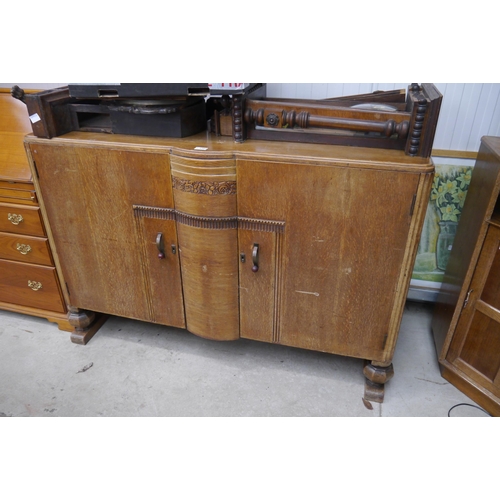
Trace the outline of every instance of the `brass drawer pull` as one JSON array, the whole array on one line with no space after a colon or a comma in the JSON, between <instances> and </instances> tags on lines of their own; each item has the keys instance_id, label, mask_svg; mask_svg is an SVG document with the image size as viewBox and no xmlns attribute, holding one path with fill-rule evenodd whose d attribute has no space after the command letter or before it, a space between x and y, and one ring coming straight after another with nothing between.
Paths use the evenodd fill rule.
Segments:
<instances>
[{"instance_id":1,"label":"brass drawer pull","mask_svg":"<svg viewBox=\"0 0 500 500\"><path fill-rule=\"evenodd\" d=\"M16 248L21 254L26 255L32 250L30 245L17 243L16 246Z\"/></svg>"},{"instance_id":2,"label":"brass drawer pull","mask_svg":"<svg viewBox=\"0 0 500 500\"><path fill-rule=\"evenodd\" d=\"M15 225L19 225L24 220L22 216L22 215L8 213L8 219L11 223Z\"/></svg>"},{"instance_id":3,"label":"brass drawer pull","mask_svg":"<svg viewBox=\"0 0 500 500\"><path fill-rule=\"evenodd\" d=\"M42 287L42 283L40 282L28 280L28 285L33 291L37 291L41 289Z\"/></svg>"}]
</instances>

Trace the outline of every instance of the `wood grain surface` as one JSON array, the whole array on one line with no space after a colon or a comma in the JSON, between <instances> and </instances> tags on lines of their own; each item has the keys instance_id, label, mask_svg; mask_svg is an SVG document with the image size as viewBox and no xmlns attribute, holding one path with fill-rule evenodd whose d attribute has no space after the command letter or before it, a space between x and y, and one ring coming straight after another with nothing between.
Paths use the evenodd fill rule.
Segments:
<instances>
[{"instance_id":1,"label":"wood grain surface","mask_svg":"<svg viewBox=\"0 0 500 500\"><path fill-rule=\"evenodd\" d=\"M46 236L41 218L40 209L37 207L32 207L15 204L0 203L0 231L36 236Z\"/></svg>"},{"instance_id":2,"label":"wood grain surface","mask_svg":"<svg viewBox=\"0 0 500 500\"><path fill-rule=\"evenodd\" d=\"M61 300L59 288L54 267L49 267L4 260L0 260L0 302L9 302L20 305L52 311L64 313L65 307ZM36 290L34 289L40 284L41 288ZM30 288L30 282L36 284Z\"/></svg>"},{"instance_id":3,"label":"wood grain surface","mask_svg":"<svg viewBox=\"0 0 500 500\"><path fill-rule=\"evenodd\" d=\"M41 238L0 232L0 259L14 260L22 262L44 265L53 266L50 249L47 238Z\"/></svg>"}]
</instances>

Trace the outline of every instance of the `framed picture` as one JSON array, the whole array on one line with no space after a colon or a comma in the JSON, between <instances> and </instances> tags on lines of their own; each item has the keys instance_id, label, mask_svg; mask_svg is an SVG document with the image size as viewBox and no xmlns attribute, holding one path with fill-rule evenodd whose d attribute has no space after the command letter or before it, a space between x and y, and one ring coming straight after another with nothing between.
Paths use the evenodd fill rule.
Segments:
<instances>
[{"instance_id":1,"label":"framed picture","mask_svg":"<svg viewBox=\"0 0 500 500\"><path fill-rule=\"evenodd\" d=\"M408 298L412 300L417 300L434 302L438 294L454 240L462 209L465 201L473 170L474 160L464 159L448 159L434 158L436 171L420 241L412 276Z\"/></svg>"}]
</instances>

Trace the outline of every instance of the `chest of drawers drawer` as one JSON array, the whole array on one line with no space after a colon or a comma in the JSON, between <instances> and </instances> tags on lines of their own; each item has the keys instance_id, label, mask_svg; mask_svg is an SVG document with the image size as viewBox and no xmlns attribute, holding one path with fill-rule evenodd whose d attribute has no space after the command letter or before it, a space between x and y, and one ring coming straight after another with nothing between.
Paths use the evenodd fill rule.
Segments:
<instances>
[{"instance_id":1,"label":"chest of drawers drawer","mask_svg":"<svg viewBox=\"0 0 500 500\"><path fill-rule=\"evenodd\" d=\"M26 235L37 236L43 237L45 234L43 226L39 207L34 207L12 204L0 203L0 231Z\"/></svg>"},{"instance_id":2,"label":"chest of drawers drawer","mask_svg":"<svg viewBox=\"0 0 500 500\"><path fill-rule=\"evenodd\" d=\"M67 312L62 302L57 279L55 268L6 260L0 260L0 302L9 302L9 303L63 313Z\"/></svg>"},{"instance_id":3,"label":"chest of drawers drawer","mask_svg":"<svg viewBox=\"0 0 500 500\"><path fill-rule=\"evenodd\" d=\"M37 206L38 204L36 192L32 183L28 183L12 182L0 180L0 203L9 203L26 205Z\"/></svg>"},{"instance_id":4,"label":"chest of drawers drawer","mask_svg":"<svg viewBox=\"0 0 500 500\"><path fill-rule=\"evenodd\" d=\"M19 262L36 264L52 266L53 264L47 238L34 237L0 232L0 259L14 260Z\"/></svg>"}]
</instances>

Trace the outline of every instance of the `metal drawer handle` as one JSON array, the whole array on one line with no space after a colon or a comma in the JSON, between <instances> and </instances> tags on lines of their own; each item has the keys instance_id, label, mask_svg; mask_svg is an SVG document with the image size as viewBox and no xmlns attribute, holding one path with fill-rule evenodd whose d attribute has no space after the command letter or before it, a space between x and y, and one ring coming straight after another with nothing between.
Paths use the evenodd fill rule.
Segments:
<instances>
[{"instance_id":1,"label":"metal drawer handle","mask_svg":"<svg viewBox=\"0 0 500 500\"><path fill-rule=\"evenodd\" d=\"M32 250L30 245L25 244L21 244L17 243L16 246L16 248L21 254L26 255Z\"/></svg>"},{"instance_id":2,"label":"metal drawer handle","mask_svg":"<svg viewBox=\"0 0 500 500\"><path fill-rule=\"evenodd\" d=\"M28 280L28 287L32 289L33 291L37 291L41 289L42 287L42 283L40 282Z\"/></svg>"},{"instance_id":3,"label":"metal drawer handle","mask_svg":"<svg viewBox=\"0 0 500 500\"><path fill-rule=\"evenodd\" d=\"M163 235L160 231L157 235L156 240L156 244L158 251L158 258L160 259L164 259L165 257L164 247L163 240Z\"/></svg>"},{"instance_id":4,"label":"metal drawer handle","mask_svg":"<svg viewBox=\"0 0 500 500\"><path fill-rule=\"evenodd\" d=\"M252 261L253 265L252 268L252 272L258 272L259 268L259 244L255 243L253 244L252 253Z\"/></svg>"},{"instance_id":5,"label":"metal drawer handle","mask_svg":"<svg viewBox=\"0 0 500 500\"><path fill-rule=\"evenodd\" d=\"M8 213L8 219L12 224L17 225L24 221L22 215Z\"/></svg>"}]
</instances>

